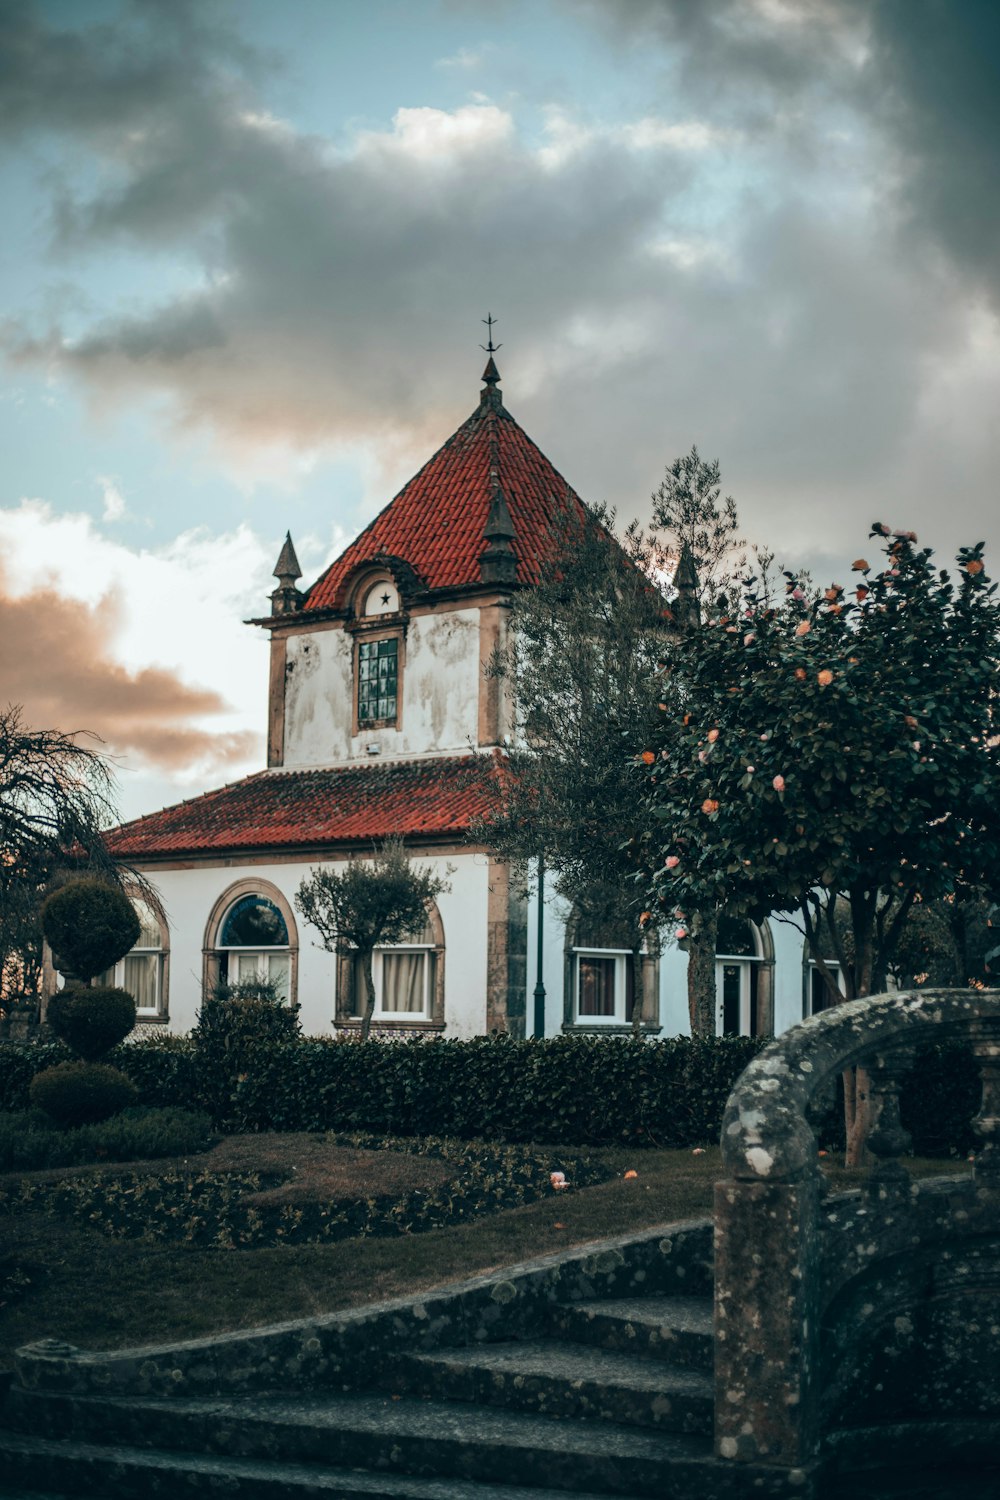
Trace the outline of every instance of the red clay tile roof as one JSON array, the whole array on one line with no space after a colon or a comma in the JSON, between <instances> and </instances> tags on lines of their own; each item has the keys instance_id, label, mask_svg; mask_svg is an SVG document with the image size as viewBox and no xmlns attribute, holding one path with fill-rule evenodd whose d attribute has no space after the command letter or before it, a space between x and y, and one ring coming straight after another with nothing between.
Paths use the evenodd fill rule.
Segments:
<instances>
[{"instance_id":1,"label":"red clay tile roof","mask_svg":"<svg viewBox=\"0 0 1000 1500\"><path fill-rule=\"evenodd\" d=\"M481 758L466 756L432 760L417 760L320 770L264 772L120 826L106 835L110 851L119 858L139 862L148 858L306 847L319 849L342 843L372 842L392 835L463 836L473 819L487 810Z\"/></svg>"},{"instance_id":2,"label":"red clay tile roof","mask_svg":"<svg viewBox=\"0 0 1000 1500\"><path fill-rule=\"evenodd\" d=\"M344 605L344 585L358 565L382 553L407 560L427 588L436 591L480 582L479 558L485 547L484 531L492 497L490 470L494 467L513 522L518 583L537 582L540 562L553 556L558 544L553 525L562 507L573 517L586 514L582 501L502 405L499 391L483 390L480 406L306 593L305 611Z\"/></svg>"}]
</instances>

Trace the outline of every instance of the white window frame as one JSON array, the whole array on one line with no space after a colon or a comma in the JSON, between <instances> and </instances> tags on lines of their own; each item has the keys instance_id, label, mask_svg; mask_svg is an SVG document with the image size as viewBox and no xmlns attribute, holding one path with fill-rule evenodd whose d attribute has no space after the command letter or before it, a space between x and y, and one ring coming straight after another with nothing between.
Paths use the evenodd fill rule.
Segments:
<instances>
[{"instance_id":1,"label":"white window frame","mask_svg":"<svg viewBox=\"0 0 1000 1500\"><path fill-rule=\"evenodd\" d=\"M804 1004L804 1019L814 1015L822 1013L836 1003L832 1001L826 1006L816 1010L813 1005L813 991L815 983L823 984L825 993L825 982L819 974L819 967L815 959L807 957L806 966L806 978ZM841 966L836 960L825 959L826 966L836 975L842 998L846 1000L846 994L843 987L843 972Z\"/></svg>"},{"instance_id":2,"label":"white window frame","mask_svg":"<svg viewBox=\"0 0 1000 1500\"><path fill-rule=\"evenodd\" d=\"M263 983L271 982L270 965L271 959L275 957L286 959L285 992L281 997L287 1005L290 999L291 977L291 950L289 946L268 948L238 947L218 947L217 952L219 956L225 955L227 959L227 985L232 986L236 984L251 981L251 976L241 974L235 980L231 973L229 961L234 954L239 960L251 956L256 959L254 978Z\"/></svg>"},{"instance_id":3,"label":"white window frame","mask_svg":"<svg viewBox=\"0 0 1000 1500\"><path fill-rule=\"evenodd\" d=\"M631 950L590 947L575 947L571 949L572 956L573 1016L574 1024L580 1026L621 1026L627 1024L626 1017L628 972L627 965L632 963L633 955ZM580 960L595 958L611 958L615 960L614 986L614 1015L582 1014L580 1010Z\"/></svg>"},{"instance_id":4,"label":"white window frame","mask_svg":"<svg viewBox=\"0 0 1000 1500\"><path fill-rule=\"evenodd\" d=\"M372 1020L394 1025L405 1025L409 1023L426 1022L432 1020L434 972L434 957L437 946L433 943L402 943L382 946L374 950L372 956L372 974L375 992L375 1003ZM415 954L423 957L421 983L423 1005L419 1011L408 1011L385 1009L383 1005L383 964L384 956ZM358 964L357 982L360 987L358 997L359 1013L363 1014L366 1002L363 977Z\"/></svg>"},{"instance_id":5,"label":"white window frame","mask_svg":"<svg viewBox=\"0 0 1000 1500\"><path fill-rule=\"evenodd\" d=\"M751 1029L752 979L753 968L763 966L766 961L763 951L763 936L757 924L747 920L746 924L752 936L755 952L751 954L736 954L716 953L716 1036L724 1036L725 1002L724 987L726 966L739 966L740 972L739 1021L739 1032L730 1034L749 1036L754 1034Z\"/></svg>"},{"instance_id":6,"label":"white window frame","mask_svg":"<svg viewBox=\"0 0 1000 1500\"><path fill-rule=\"evenodd\" d=\"M150 928L155 927L159 935L159 943L154 947L137 944L118 960L115 965L101 977L104 984L128 990L125 980L125 966L128 959L134 957L155 957L155 1002L153 1006L136 1006L137 1020L148 1020L162 1017L166 1014L165 989L167 951L163 942L163 928L157 913L142 902L142 909L135 912L142 922L144 913L149 919ZM137 907L134 899L132 905Z\"/></svg>"}]
</instances>

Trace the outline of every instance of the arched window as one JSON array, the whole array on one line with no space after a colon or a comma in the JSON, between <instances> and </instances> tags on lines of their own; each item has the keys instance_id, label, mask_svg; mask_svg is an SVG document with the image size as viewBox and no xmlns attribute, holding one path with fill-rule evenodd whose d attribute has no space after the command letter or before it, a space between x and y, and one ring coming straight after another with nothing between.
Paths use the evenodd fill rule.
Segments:
<instances>
[{"instance_id":1,"label":"arched window","mask_svg":"<svg viewBox=\"0 0 1000 1500\"><path fill-rule=\"evenodd\" d=\"M632 1026L637 1002L644 1027L656 1023L658 971L657 954L648 939L643 942L637 966L633 947L634 933L627 923L594 919L576 912L567 924L565 1006L564 1029L603 1029Z\"/></svg>"},{"instance_id":2,"label":"arched window","mask_svg":"<svg viewBox=\"0 0 1000 1500\"><path fill-rule=\"evenodd\" d=\"M132 995L136 1001L137 1017L143 1021L166 1020L167 1008L168 930L162 915L141 900L133 899L132 903L140 922L140 934L132 950L101 977L101 983L120 987Z\"/></svg>"},{"instance_id":3,"label":"arched window","mask_svg":"<svg viewBox=\"0 0 1000 1500\"><path fill-rule=\"evenodd\" d=\"M421 927L412 929L399 943L375 949L372 958L375 1004L372 1022L377 1025L408 1028L441 1029L444 1024L444 931L437 908L433 905ZM338 977L338 1024L355 1025L365 1013L367 994L362 964L358 955L350 954L341 958Z\"/></svg>"},{"instance_id":4,"label":"arched window","mask_svg":"<svg viewBox=\"0 0 1000 1500\"><path fill-rule=\"evenodd\" d=\"M295 1001L296 982L297 938L291 911L284 897L268 882L244 881L226 893L216 904L209 922L206 951L206 987L209 991L217 984L234 985L254 981L273 984L277 994L285 1001Z\"/></svg>"},{"instance_id":5,"label":"arched window","mask_svg":"<svg viewBox=\"0 0 1000 1500\"><path fill-rule=\"evenodd\" d=\"M721 914L719 918L716 946L716 1029L718 1035L769 1035L773 1030L771 1015L771 971L772 957L769 931L766 924L757 925L744 919Z\"/></svg>"}]
</instances>

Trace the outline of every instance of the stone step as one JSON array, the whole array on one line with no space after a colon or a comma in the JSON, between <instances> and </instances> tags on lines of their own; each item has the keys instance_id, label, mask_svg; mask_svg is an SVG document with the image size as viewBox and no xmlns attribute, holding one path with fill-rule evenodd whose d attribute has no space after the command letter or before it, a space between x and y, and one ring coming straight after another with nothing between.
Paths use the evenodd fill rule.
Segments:
<instances>
[{"instance_id":1,"label":"stone step","mask_svg":"<svg viewBox=\"0 0 1000 1500\"><path fill-rule=\"evenodd\" d=\"M559 1306L552 1313L551 1330L555 1335L644 1358L660 1360L676 1366L710 1372L713 1368L713 1310L711 1300L700 1298L662 1297L658 1298L598 1300Z\"/></svg>"},{"instance_id":2,"label":"stone step","mask_svg":"<svg viewBox=\"0 0 1000 1500\"><path fill-rule=\"evenodd\" d=\"M713 1421L713 1385L711 1377L700 1371L678 1368L616 1352L545 1338L401 1355L392 1378L402 1387L440 1400L461 1401L533 1412L549 1417L569 1418L678 1432L711 1434Z\"/></svg>"},{"instance_id":3,"label":"stone step","mask_svg":"<svg viewBox=\"0 0 1000 1500\"><path fill-rule=\"evenodd\" d=\"M5 1418L18 1434L0 1433L0 1463L11 1443L53 1439L51 1460L75 1443L87 1447L87 1467L111 1475L119 1453L127 1450L133 1468L148 1449L172 1471L208 1459L227 1465L255 1460L286 1467L323 1465L323 1473L358 1470L491 1485L618 1495L631 1497L716 1494L704 1488L706 1472L718 1472L706 1437L558 1420L522 1412L376 1394L364 1396L260 1394L212 1399L126 1400L24 1392ZM66 1483L58 1466L32 1471L32 1483L57 1490ZM110 1494L128 1493L106 1478ZM98 1481L80 1493L100 1493ZM25 1484L21 1470L10 1476Z\"/></svg>"}]
</instances>

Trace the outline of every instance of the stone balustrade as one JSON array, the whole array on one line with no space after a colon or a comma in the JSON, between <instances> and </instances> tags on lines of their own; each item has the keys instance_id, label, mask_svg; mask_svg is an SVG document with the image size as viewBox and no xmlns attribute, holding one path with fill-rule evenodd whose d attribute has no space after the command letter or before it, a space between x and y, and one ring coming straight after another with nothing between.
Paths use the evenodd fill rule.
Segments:
<instances>
[{"instance_id":1,"label":"stone balustrade","mask_svg":"<svg viewBox=\"0 0 1000 1500\"><path fill-rule=\"evenodd\" d=\"M824 1456L847 1450L853 1433L856 1454L891 1431L904 1445L917 1434L940 1443L952 1426L968 1446L970 1424L995 1437L1000 1404L996 1335L1000 1326L1000 991L909 991L847 1003L804 1022L769 1045L742 1075L727 1104L722 1131L724 1178L717 1186L715 1211L716 1453L723 1460L783 1467L808 1487ZM902 1159L910 1143L899 1114L899 1085L919 1042L947 1038L968 1038L981 1069L982 1103L973 1127L980 1141L973 1176L912 1183ZM872 1123L869 1147L876 1163L861 1192L826 1201L809 1111L839 1072L858 1064L865 1070Z\"/></svg>"}]
</instances>

